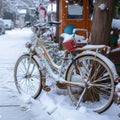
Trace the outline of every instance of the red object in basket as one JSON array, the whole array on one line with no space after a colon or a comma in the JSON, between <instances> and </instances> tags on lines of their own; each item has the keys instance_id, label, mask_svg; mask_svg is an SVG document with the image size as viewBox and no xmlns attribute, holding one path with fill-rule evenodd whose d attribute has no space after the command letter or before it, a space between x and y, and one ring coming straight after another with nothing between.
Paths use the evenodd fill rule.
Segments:
<instances>
[{"instance_id":1,"label":"red object in basket","mask_svg":"<svg viewBox=\"0 0 120 120\"><path fill-rule=\"evenodd\" d=\"M76 47L75 46L75 42L72 38L71 40L65 41L64 40L63 45L64 49L65 49L69 52L73 51Z\"/></svg>"}]
</instances>

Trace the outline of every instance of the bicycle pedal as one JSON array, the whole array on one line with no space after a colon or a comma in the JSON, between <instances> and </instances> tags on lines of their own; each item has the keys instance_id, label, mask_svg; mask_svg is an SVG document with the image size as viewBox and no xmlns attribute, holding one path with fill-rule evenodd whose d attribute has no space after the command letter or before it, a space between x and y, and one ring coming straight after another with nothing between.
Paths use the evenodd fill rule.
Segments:
<instances>
[{"instance_id":1,"label":"bicycle pedal","mask_svg":"<svg viewBox=\"0 0 120 120\"><path fill-rule=\"evenodd\" d=\"M46 86L43 87L43 90L47 92L50 92L51 88L50 87L46 85Z\"/></svg>"}]
</instances>

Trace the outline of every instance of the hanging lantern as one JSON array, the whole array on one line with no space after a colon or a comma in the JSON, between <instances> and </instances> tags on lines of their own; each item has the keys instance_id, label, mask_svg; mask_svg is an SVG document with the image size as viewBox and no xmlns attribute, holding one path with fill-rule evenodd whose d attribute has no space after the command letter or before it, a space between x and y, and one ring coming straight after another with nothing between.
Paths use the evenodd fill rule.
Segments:
<instances>
[{"instance_id":1,"label":"hanging lantern","mask_svg":"<svg viewBox=\"0 0 120 120\"><path fill-rule=\"evenodd\" d=\"M56 0L49 0L51 3L55 1Z\"/></svg>"}]
</instances>

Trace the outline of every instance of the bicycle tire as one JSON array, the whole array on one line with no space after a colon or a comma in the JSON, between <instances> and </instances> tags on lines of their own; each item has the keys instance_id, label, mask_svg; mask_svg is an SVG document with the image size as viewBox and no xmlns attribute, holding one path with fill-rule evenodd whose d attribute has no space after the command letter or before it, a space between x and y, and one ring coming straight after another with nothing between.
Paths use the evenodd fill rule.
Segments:
<instances>
[{"instance_id":1,"label":"bicycle tire","mask_svg":"<svg viewBox=\"0 0 120 120\"><path fill-rule=\"evenodd\" d=\"M74 62L73 63L72 61L67 70L65 79L68 81L74 81L75 83L75 79L77 79L77 82L82 82L86 84L86 86L84 87L69 85L67 87L68 93L74 105L77 105L79 99L82 94L83 94L80 105L83 106L84 106L90 110L95 111L93 112L101 113L107 110L111 105L113 101L114 91L115 86L114 83L114 79L113 74L110 68L105 62L105 61L98 57L93 55L85 54L87 55L82 55L75 58ZM76 63L76 68L75 66ZM76 69L77 66L77 71ZM83 92L84 90L84 94ZM75 77L76 75L76 78Z\"/></svg>"},{"instance_id":2,"label":"bicycle tire","mask_svg":"<svg viewBox=\"0 0 120 120\"><path fill-rule=\"evenodd\" d=\"M24 94L28 95L33 98L37 98L41 92L43 86L42 85L42 75L40 69L39 71L39 66L36 60L35 60L32 56L30 61L30 56L29 54L25 54L25 55L20 56L17 61L15 65L14 72L14 76L15 84L17 89L20 94ZM28 69L28 73L26 73L27 71Z\"/></svg>"}]
</instances>

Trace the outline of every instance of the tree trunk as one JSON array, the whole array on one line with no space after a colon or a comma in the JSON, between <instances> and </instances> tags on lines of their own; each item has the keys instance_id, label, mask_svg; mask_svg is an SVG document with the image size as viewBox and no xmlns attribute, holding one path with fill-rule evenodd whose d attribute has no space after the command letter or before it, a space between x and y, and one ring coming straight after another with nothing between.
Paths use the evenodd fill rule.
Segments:
<instances>
[{"instance_id":1,"label":"tree trunk","mask_svg":"<svg viewBox=\"0 0 120 120\"><path fill-rule=\"evenodd\" d=\"M91 44L100 45L98 44L103 44L108 45L109 41L111 26L112 20L114 13L114 0L96 0L96 2L94 4L94 10L92 23L91 30L91 36L89 42Z\"/></svg>"},{"instance_id":2,"label":"tree trunk","mask_svg":"<svg viewBox=\"0 0 120 120\"><path fill-rule=\"evenodd\" d=\"M91 35L89 40L89 44L99 45L101 44L108 45L109 41L110 33L111 29L111 25L114 13L114 0L95 0L94 7L93 16L91 30ZM95 87L90 87L92 88L89 88L85 95L84 96L83 102L84 101L88 100L93 101L99 101L100 97L99 99L99 93L95 91L97 91L97 88L99 92L99 88ZM96 76L96 77L100 77L98 76L100 75ZM95 79L96 81L96 78Z\"/></svg>"}]
</instances>

